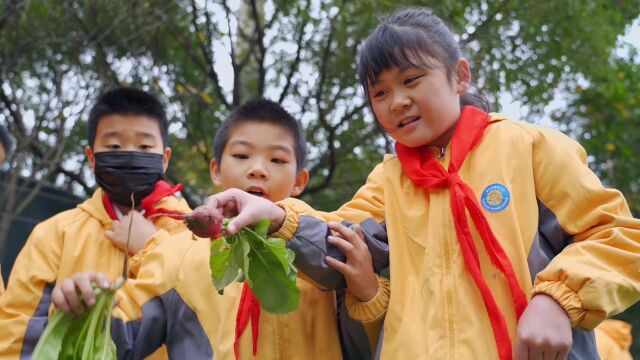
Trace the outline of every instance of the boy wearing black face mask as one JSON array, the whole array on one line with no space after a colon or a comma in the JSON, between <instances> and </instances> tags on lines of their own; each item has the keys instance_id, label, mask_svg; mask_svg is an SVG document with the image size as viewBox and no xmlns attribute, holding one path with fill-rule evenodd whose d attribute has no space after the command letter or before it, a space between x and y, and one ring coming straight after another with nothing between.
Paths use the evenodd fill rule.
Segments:
<instances>
[{"instance_id":1,"label":"boy wearing black face mask","mask_svg":"<svg viewBox=\"0 0 640 360\"><path fill-rule=\"evenodd\" d=\"M135 277L141 256L158 242L186 229L182 222L163 216L144 219L158 212L190 212L189 206L178 196L182 185L172 186L162 180L171 155L171 150L168 146L168 125L163 107L155 97L141 90L119 87L102 95L91 110L88 125L89 145L85 149L89 165L94 172L99 189L87 200L73 209L59 214L37 225L15 262L6 291L0 299L0 353L4 356L29 358L47 322L52 291L55 286L68 287L63 291L83 293L83 300L73 296L68 305L73 311L79 313L96 302L87 273L93 271L107 274L103 282L113 281L121 275L128 225L133 218L131 243L138 245L129 252L138 254L131 258L129 276ZM56 282L71 277L78 273L86 274L72 282ZM130 211L132 204L136 210Z\"/></svg>"}]
</instances>

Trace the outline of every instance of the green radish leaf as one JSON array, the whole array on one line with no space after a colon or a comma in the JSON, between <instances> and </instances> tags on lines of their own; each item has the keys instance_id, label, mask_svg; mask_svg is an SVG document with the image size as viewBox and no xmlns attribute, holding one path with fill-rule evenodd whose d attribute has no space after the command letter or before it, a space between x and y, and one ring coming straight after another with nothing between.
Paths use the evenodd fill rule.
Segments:
<instances>
[{"instance_id":1,"label":"green radish leaf","mask_svg":"<svg viewBox=\"0 0 640 360\"><path fill-rule=\"evenodd\" d=\"M41 337L41 339L37 344L33 354L33 359L48 360L53 360L58 359L62 348L63 340L68 328L71 324L72 318L66 315L62 312L57 312L54 316L48 323Z\"/></svg>"},{"instance_id":2,"label":"green radish leaf","mask_svg":"<svg viewBox=\"0 0 640 360\"><path fill-rule=\"evenodd\" d=\"M290 265L293 264L293 263L295 259L295 254L292 249L287 248L286 258Z\"/></svg>"},{"instance_id":3,"label":"green radish leaf","mask_svg":"<svg viewBox=\"0 0 640 360\"><path fill-rule=\"evenodd\" d=\"M254 225L254 232L259 236L262 238L267 238L268 231L270 226L270 223L268 219L263 219Z\"/></svg>"},{"instance_id":4,"label":"green radish leaf","mask_svg":"<svg viewBox=\"0 0 640 360\"><path fill-rule=\"evenodd\" d=\"M229 248L222 237L212 242L211 248L210 265L214 286L219 291L223 289L237 277L238 265L234 266L234 262L231 256L233 245Z\"/></svg>"},{"instance_id":5,"label":"green radish leaf","mask_svg":"<svg viewBox=\"0 0 640 360\"><path fill-rule=\"evenodd\" d=\"M115 294L115 290L98 293L96 304L88 309L81 315L77 317L71 317L61 312L56 313L45 329L37 345L32 358L36 360L62 359L83 360L113 360L117 359L116 348L110 334L111 312Z\"/></svg>"},{"instance_id":6,"label":"green radish leaf","mask_svg":"<svg viewBox=\"0 0 640 360\"><path fill-rule=\"evenodd\" d=\"M233 253L237 257L238 261L241 265L241 272L243 277L243 281L247 281L250 286L252 282L252 280L249 275L250 261L248 255L250 251L250 245L244 239L244 235L242 235L240 240L236 243L236 247L237 251Z\"/></svg>"},{"instance_id":7,"label":"green radish leaf","mask_svg":"<svg viewBox=\"0 0 640 360\"><path fill-rule=\"evenodd\" d=\"M117 358L117 352L116 347L110 335L112 311L111 310L111 306L106 306L103 310L104 314L102 324L98 329L102 329L95 344L94 359L99 360L108 360ZM112 305L115 297L115 292L111 292L105 302Z\"/></svg>"},{"instance_id":8,"label":"green radish leaf","mask_svg":"<svg viewBox=\"0 0 640 360\"><path fill-rule=\"evenodd\" d=\"M282 266L284 271L288 274L291 269L291 265L295 256L294 254L290 261L291 256L289 252L293 253L291 250L286 248L286 244L284 240L277 238L268 238L265 244L276 256L280 262Z\"/></svg>"},{"instance_id":9,"label":"green radish leaf","mask_svg":"<svg viewBox=\"0 0 640 360\"><path fill-rule=\"evenodd\" d=\"M269 312L283 314L297 309L300 298L300 293L296 285L296 270L287 260L287 249L283 240L279 239L266 240L250 229L244 229L244 237L251 246L249 257L252 265L248 272L252 280L251 289L263 308Z\"/></svg>"},{"instance_id":10,"label":"green radish leaf","mask_svg":"<svg viewBox=\"0 0 640 360\"><path fill-rule=\"evenodd\" d=\"M243 271L241 269L238 274L238 278L237 276L236 281L241 283L245 281L245 276Z\"/></svg>"},{"instance_id":11,"label":"green radish leaf","mask_svg":"<svg viewBox=\"0 0 640 360\"><path fill-rule=\"evenodd\" d=\"M282 315L298 308L300 297L300 292L296 285L296 277L295 273L287 273L282 266L281 260L277 254L273 252L269 246L265 246L266 242L260 243L251 243L253 249L249 254L250 260L252 264L249 272L252 283L251 289L265 311Z\"/></svg>"},{"instance_id":12,"label":"green radish leaf","mask_svg":"<svg viewBox=\"0 0 640 360\"><path fill-rule=\"evenodd\" d=\"M287 248L284 240L276 238L268 238L269 221L265 219L256 224L253 228L245 227L230 237L218 239L212 243L210 263L214 285L221 295L225 287L234 280L239 282L246 281L249 286L265 311L277 314L285 314L298 308L300 299L300 292L296 285L297 271L293 264L294 252ZM226 219L223 223L224 228L230 220ZM224 246L229 243L229 247Z\"/></svg>"},{"instance_id":13,"label":"green radish leaf","mask_svg":"<svg viewBox=\"0 0 640 360\"><path fill-rule=\"evenodd\" d=\"M238 232L224 239L229 244L235 244L237 241L242 239L242 234L239 232Z\"/></svg>"}]
</instances>

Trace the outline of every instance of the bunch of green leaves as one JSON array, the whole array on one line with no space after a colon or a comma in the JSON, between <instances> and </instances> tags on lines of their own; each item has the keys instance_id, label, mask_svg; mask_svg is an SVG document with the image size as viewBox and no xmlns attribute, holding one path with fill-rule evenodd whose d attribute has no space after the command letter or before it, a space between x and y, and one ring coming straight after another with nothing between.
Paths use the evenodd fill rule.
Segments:
<instances>
[{"instance_id":1,"label":"bunch of green leaves","mask_svg":"<svg viewBox=\"0 0 640 360\"><path fill-rule=\"evenodd\" d=\"M222 294L225 287L234 281L246 281L264 310L271 313L280 314L290 313L298 308L300 297L300 292L296 285L297 270L293 264L295 255L292 250L286 248L284 240L277 238L269 238L267 234L270 225L269 221L265 219L251 227L246 227L231 236L219 238L212 243L210 261L213 283L217 290ZM225 229L229 220L225 219L224 225Z\"/></svg>"},{"instance_id":2,"label":"bunch of green leaves","mask_svg":"<svg viewBox=\"0 0 640 360\"><path fill-rule=\"evenodd\" d=\"M96 289L97 300L95 305L79 316L70 316L61 311L57 312L49 322L35 349L33 357L34 360L63 359L101 360L117 358L115 345L110 334L112 308L115 296L115 290L103 291Z\"/></svg>"}]
</instances>

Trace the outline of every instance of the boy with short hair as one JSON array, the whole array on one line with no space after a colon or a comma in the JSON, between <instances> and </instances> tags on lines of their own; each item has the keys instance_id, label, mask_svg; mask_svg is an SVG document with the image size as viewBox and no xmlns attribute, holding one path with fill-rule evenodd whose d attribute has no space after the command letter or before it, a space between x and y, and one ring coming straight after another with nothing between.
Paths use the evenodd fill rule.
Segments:
<instances>
[{"instance_id":1,"label":"boy with short hair","mask_svg":"<svg viewBox=\"0 0 640 360\"><path fill-rule=\"evenodd\" d=\"M157 217L150 221L143 218L159 211L189 211L188 204L177 195L182 185L172 187L162 180L172 154L168 144L167 121L163 107L155 97L144 91L128 88L118 88L102 95L91 110L88 123L88 145L85 149L86 157L100 187L90 198L75 208L61 213L37 225L17 258L9 279L6 291L0 299L0 353L3 358L29 358L47 322L54 286L64 286L59 281L80 272L97 271L105 273L108 279L115 280L122 272L125 254L117 245L126 242L127 226L131 219L136 223L132 232L133 243L149 246L173 233L182 232L187 228L181 222L165 217ZM84 303L75 297L67 301L68 310L78 313L95 302L93 292L84 291ZM80 290L91 289L90 281L80 279L75 285ZM132 259L130 276L135 275L141 255ZM136 210L130 212L132 196Z\"/></svg>"},{"instance_id":2,"label":"boy with short hair","mask_svg":"<svg viewBox=\"0 0 640 360\"><path fill-rule=\"evenodd\" d=\"M112 334L120 356L142 357L162 342L166 343L170 356L194 359L301 359L308 358L329 359L354 358L353 353L360 352L359 358L368 358L373 352L367 341L359 341L380 330L381 323L371 323L365 328L346 317L346 313L339 317L336 310L336 296L334 292L320 290L306 279L298 277L297 284L301 291L300 305L297 310L285 315L275 315L261 311L249 288L240 283L231 283L220 296L211 282L209 264L211 239L199 239L195 241L173 239L162 243L146 254L137 279L127 282L118 294L121 300L114 313L115 320ZM213 183L223 189L236 188L272 201L278 201L301 193L308 182L308 173L305 168L306 146L303 133L297 121L278 104L268 100L255 100L247 103L234 110L216 133L214 144L215 158L211 160L210 172ZM361 240L358 248L365 270L354 272L364 281L374 283L372 287L388 294L388 284L374 275L370 255ZM140 327L128 326L130 322L138 323ZM313 264L302 265L307 269L313 269ZM356 349L358 344L366 346L366 349ZM135 312L140 307L145 309L144 313ZM356 270L353 264L346 264ZM341 342L348 345L341 348Z\"/></svg>"}]
</instances>

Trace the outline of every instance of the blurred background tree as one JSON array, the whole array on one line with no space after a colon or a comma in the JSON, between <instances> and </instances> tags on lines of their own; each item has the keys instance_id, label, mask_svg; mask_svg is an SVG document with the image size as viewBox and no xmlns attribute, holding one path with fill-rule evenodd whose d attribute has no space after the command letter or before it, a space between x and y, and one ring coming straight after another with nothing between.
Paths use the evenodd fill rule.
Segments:
<instances>
[{"instance_id":1,"label":"blurred background tree","mask_svg":"<svg viewBox=\"0 0 640 360\"><path fill-rule=\"evenodd\" d=\"M311 181L302 198L319 209L332 210L350 198L385 152L391 152L391 142L378 131L368 110L356 77L356 52L359 44L375 25L378 18L403 4L396 1L186 0L129 1L121 0L30 0L0 0L0 123L7 125L17 141L16 152L2 168L4 185L0 197L0 259L4 259L6 236L11 220L20 215L44 183L52 183L82 198L90 194L95 184L81 150L86 143L86 114L98 94L117 85L138 86L155 93L168 105L173 153L168 180L185 184L185 197L193 206L213 192L207 167L213 152L211 144L216 128L234 106L255 97L266 97L282 103L303 123L309 144ZM528 121L551 117L557 125L583 143L591 154L591 166L607 184L622 189L636 215L640 210L637 146L638 130L638 56L631 50L626 57L617 56L618 39L640 14L640 1L582 0L552 1L514 0L466 0L458 1L416 1L411 4L429 6L452 26L471 61L476 81L498 110L501 96L507 94L528 109ZM28 196L17 196L21 177L36 181ZM559 93L568 99L552 114L545 108Z\"/></svg>"}]
</instances>

